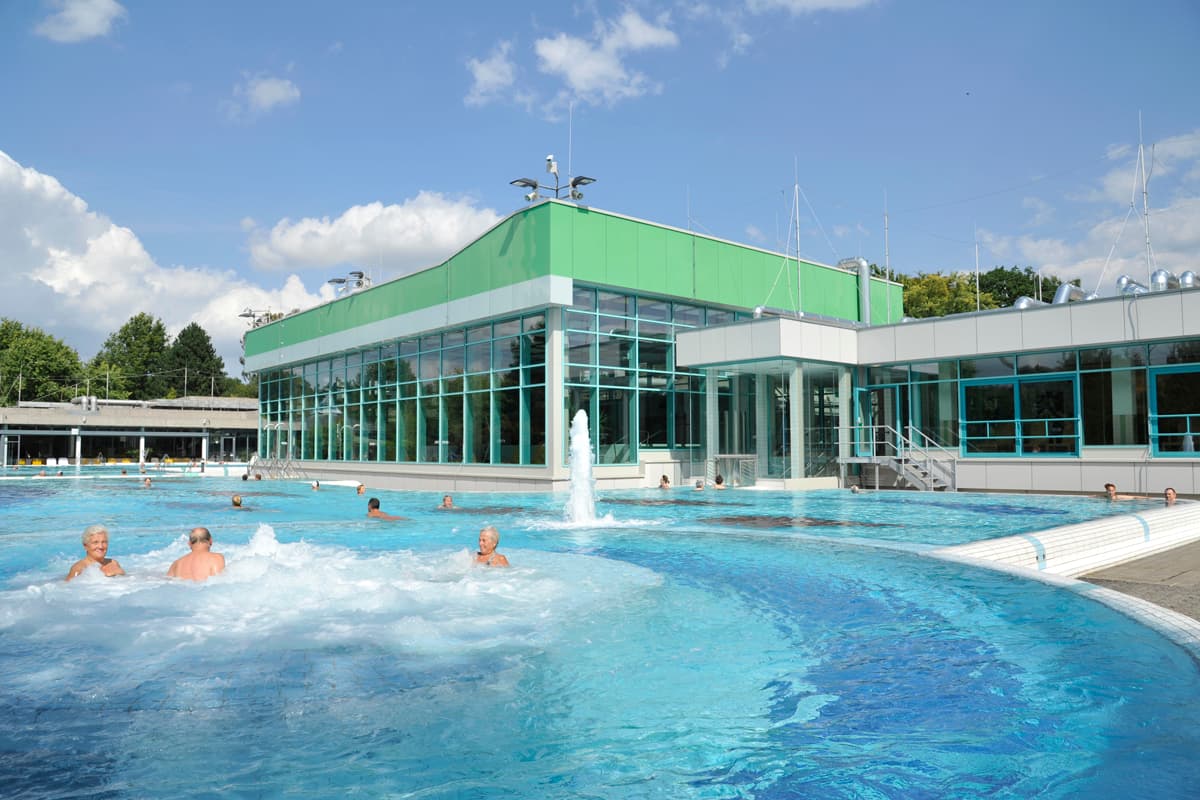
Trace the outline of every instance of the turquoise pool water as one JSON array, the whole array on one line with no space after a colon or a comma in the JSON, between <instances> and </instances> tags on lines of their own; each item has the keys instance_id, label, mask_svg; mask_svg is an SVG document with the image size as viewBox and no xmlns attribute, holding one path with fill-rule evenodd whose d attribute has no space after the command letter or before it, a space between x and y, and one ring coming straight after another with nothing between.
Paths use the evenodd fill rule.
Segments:
<instances>
[{"instance_id":1,"label":"turquoise pool water","mask_svg":"<svg viewBox=\"0 0 1200 800\"><path fill-rule=\"evenodd\" d=\"M970 495L645 491L600 494L596 526L564 525L564 494L458 494L459 511L433 511L441 495L371 491L401 523L365 519L365 499L346 487L165 476L147 491L133 478L0 480L0 716L0 785L15 797L652 797L1189 797L1200 776L1199 670L1192 657L1153 631L1075 593L920 556L921 548L1076 522L1111 510L1102 500ZM207 525L230 563L227 573L199 586L162 578L192 525ZM60 579L82 552L77 535L95 520L110 525L111 551L130 575L112 580L88 573L67 585ZM496 523L513 569L487 570L470 565L477 530ZM228 509L232 492L244 493L248 511Z\"/></svg>"}]
</instances>

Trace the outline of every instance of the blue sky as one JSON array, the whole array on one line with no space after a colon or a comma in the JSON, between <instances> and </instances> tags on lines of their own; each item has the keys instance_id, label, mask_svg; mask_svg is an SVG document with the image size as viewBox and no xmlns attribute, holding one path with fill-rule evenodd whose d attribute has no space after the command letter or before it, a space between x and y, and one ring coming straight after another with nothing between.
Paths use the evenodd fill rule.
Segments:
<instances>
[{"instance_id":1,"label":"blue sky","mask_svg":"<svg viewBox=\"0 0 1200 800\"><path fill-rule=\"evenodd\" d=\"M333 296L325 280L359 267L384 280L436 263L524 203L514 177L543 178L545 154L556 154L561 172L594 176L584 201L596 207L767 248L794 251L793 184L801 186L799 253L824 264L857 254L884 264L884 203L889 211L888 261L898 272L973 270L978 239L981 265L1027 265L1109 294L1118 274L1147 277L1140 188L1132 217L1139 118L1154 161L1148 188L1155 267L1200 270L1200 9L1195 0L974 2L970 0L746 0L742 2L438 3L70 0L0 3L0 260L6 277L0 313L59 335L89 359L108 334L139 310L156 314L174 331L194 320L206 327L234 372L244 308L303 308Z\"/></svg>"}]
</instances>

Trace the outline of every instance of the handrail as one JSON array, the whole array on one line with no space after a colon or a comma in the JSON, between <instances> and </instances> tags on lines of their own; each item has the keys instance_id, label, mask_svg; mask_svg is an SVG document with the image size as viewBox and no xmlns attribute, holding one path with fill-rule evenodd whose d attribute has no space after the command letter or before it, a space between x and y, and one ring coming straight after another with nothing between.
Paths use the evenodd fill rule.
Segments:
<instances>
[{"instance_id":1,"label":"handrail","mask_svg":"<svg viewBox=\"0 0 1200 800\"><path fill-rule=\"evenodd\" d=\"M926 474L940 480L951 491L956 491L956 475L957 457L955 453L934 441L923 432L911 425L907 426L910 433L920 437L927 443L919 444L889 424L850 426L854 432L869 432L869 438L858 440L863 444L869 446L872 454L893 459L911 482L926 484L925 480L903 468L910 463L919 463L924 469ZM880 444L884 451L879 454Z\"/></svg>"}]
</instances>

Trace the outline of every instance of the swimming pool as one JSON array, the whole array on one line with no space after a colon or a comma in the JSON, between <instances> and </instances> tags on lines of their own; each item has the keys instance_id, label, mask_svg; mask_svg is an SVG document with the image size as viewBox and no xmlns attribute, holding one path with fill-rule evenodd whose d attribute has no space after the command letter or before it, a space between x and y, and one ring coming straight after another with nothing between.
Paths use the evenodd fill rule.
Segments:
<instances>
[{"instance_id":1,"label":"swimming pool","mask_svg":"<svg viewBox=\"0 0 1200 800\"><path fill-rule=\"evenodd\" d=\"M612 520L582 527L562 524L563 494L456 495L459 511L437 512L434 494L371 492L406 522L366 520L364 499L348 488L177 476L145 490L132 478L0 480L0 734L0 783L27 797L329 796L394 797L967 797L1188 796L1200 776L1199 669L1189 654L1149 629L1073 592L919 555L927 547L1080 521L1108 508L1090 499L967 495L653 491L602 494L596 510ZM162 579L188 528L207 524L230 563L226 574L200 586ZM67 585L60 578L81 554L78 532L99 518L112 530L110 553L130 575L116 580L88 574ZM479 526L498 525L512 570L473 569L470 554ZM234 491L245 494L247 511L226 509Z\"/></svg>"}]
</instances>

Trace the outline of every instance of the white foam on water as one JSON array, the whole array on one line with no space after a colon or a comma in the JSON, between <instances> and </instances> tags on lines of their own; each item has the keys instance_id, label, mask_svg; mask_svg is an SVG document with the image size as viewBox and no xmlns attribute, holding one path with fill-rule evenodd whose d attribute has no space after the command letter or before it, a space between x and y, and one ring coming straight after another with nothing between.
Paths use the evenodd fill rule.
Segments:
<instances>
[{"instance_id":1,"label":"white foam on water","mask_svg":"<svg viewBox=\"0 0 1200 800\"><path fill-rule=\"evenodd\" d=\"M594 488L594 479L592 473L592 456L587 414L581 408L573 417L570 432L569 461L570 471L570 496L564 512L566 521L578 524L587 524L595 521Z\"/></svg>"},{"instance_id":2,"label":"white foam on water","mask_svg":"<svg viewBox=\"0 0 1200 800\"><path fill-rule=\"evenodd\" d=\"M227 570L201 584L164 577L170 562L187 551L184 538L160 550L121 559L128 575L109 579L92 569L68 584L59 578L0 593L0 634L11 644L30 644L28 659L9 660L19 674L0 675L0 680L21 682L31 691L35 684L61 682L87 670L90 657L126 663L131 674L152 671L154 663L214 650L270 652L369 646L434 661L464 657L487 650L525 650L540 647L578 619L593 619L638 598L661 582L652 570L594 556L514 550L506 551L514 566L504 570L476 565L469 550L363 552L340 546L308 542L280 543L269 525L261 525L248 543L217 548L227 556ZM77 660L62 655L82 651L88 656Z\"/></svg>"}]
</instances>

